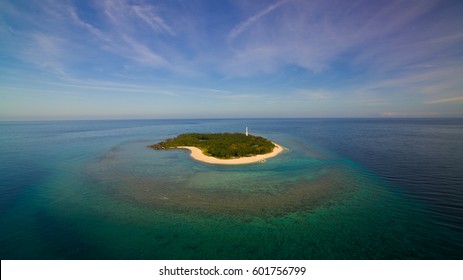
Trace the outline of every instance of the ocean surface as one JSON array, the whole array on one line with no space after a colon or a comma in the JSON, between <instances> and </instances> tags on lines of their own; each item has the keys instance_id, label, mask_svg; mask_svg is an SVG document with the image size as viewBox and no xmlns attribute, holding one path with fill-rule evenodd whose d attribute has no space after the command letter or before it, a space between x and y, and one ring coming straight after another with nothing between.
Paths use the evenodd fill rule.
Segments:
<instances>
[{"instance_id":1,"label":"ocean surface","mask_svg":"<svg viewBox=\"0 0 463 280\"><path fill-rule=\"evenodd\" d=\"M463 119L243 119L201 120L52 121L46 122L0 122L0 259L463 259ZM246 125L252 134L263 136L284 146L286 151L276 157L257 164L234 166L216 166L194 161L185 150L156 151L146 147L185 132L244 132Z\"/></svg>"}]
</instances>

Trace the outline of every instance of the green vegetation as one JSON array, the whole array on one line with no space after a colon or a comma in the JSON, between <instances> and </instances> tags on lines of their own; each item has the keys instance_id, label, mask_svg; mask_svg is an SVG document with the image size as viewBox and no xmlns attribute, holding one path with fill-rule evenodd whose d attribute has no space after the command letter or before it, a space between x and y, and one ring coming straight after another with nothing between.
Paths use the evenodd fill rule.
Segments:
<instances>
[{"instance_id":1,"label":"green vegetation","mask_svg":"<svg viewBox=\"0 0 463 280\"><path fill-rule=\"evenodd\" d=\"M210 134L190 133L188 134L182 134L173 139L169 139L160 143L149 146L151 148L158 149L164 149L175 148L179 146L193 146L201 149L206 154L218 158L229 159L231 158L251 156L268 153L272 152L275 145L270 141L262 137L242 134L243 133L220 133Z\"/></svg>"}]
</instances>

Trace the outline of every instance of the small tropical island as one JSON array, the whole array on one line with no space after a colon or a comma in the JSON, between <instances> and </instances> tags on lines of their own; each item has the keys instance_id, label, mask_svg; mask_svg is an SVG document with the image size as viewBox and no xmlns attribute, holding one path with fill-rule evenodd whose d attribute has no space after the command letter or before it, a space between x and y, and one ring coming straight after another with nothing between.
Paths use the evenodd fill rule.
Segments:
<instances>
[{"instance_id":1,"label":"small tropical island","mask_svg":"<svg viewBox=\"0 0 463 280\"><path fill-rule=\"evenodd\" d=\"M181 134L174 138L149 146L149 147L157 150L181 148L190 150L193 158L200 161L213 164L246 164L264 161L279 154L283 149L281 146L269 140L259 136L249 135L246 131L246 134L240 133L195 133Z\"/></svg>"}]
</instances>

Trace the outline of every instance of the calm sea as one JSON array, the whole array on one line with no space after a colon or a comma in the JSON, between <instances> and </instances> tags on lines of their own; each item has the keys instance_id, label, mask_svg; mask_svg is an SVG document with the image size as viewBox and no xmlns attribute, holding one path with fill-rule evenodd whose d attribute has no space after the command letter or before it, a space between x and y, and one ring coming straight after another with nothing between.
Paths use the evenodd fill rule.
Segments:
<instances>
[{"instance_id":1,"label":"calm sea","mask_svg":"<svg viewBox=\"0 0 463 280\"><path fill-rule=\"evenodd\" d=\"M0 122L0 259L463 259L463 119L228 119L224 120L163 120ZM145 146L188 132L243 132L246 126L255 134L273 140L286 148L283 154L262 163L238 166L216 166L193 161L185 150L155 151Z\"/></svg>"}]
</instances>

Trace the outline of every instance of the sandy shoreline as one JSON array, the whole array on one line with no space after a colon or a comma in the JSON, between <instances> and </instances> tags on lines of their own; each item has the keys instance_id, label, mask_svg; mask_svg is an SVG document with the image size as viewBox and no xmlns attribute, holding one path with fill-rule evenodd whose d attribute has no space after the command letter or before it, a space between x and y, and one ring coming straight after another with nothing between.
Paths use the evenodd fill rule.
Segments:
<instances>
[{"instance_id":1,"label":"sandy shoreline","mask_svg":"<svg viewBox=\"0 0 463 280\"><path fill-rule=\"evenodd\" d=\"M180 146L176 148L187 149L191 151L191 156L196 160L207 163L214 164L234 165L243 164L247 164L259 162L264 161L269 158L275 157L276 156L283 151L283 147L275 143L275 147L271 153L259 155L248 157L244 157L233 159L220 159L213 157L205 155L199 148L191 146Z\"/></svg>"}]
</instances>

